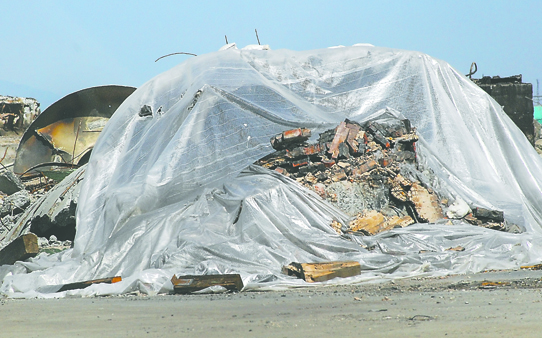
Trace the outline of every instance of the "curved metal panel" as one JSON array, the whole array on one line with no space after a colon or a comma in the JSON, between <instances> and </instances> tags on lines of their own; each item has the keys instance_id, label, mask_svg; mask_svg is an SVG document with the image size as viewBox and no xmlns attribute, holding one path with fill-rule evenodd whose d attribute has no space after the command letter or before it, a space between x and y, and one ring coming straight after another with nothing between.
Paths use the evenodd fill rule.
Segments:
<instances>
[{"instance_id":1,"label":"curved metal panel","mask_svg":"<svg viewBox=\"0 0 542 338\"><path fill-rule=\"evenodd\" d=\"M111 85L87 88L70 94L57 101L41 113L25 132L19 144L13 170L16 174L22 174L35 165L48 162L60 162L76 164L80 164L82 158L88 158L87 154L93 146L99 134L109 119L124 100L135 91L134 87Z\"/></svg>"}]
</instances>

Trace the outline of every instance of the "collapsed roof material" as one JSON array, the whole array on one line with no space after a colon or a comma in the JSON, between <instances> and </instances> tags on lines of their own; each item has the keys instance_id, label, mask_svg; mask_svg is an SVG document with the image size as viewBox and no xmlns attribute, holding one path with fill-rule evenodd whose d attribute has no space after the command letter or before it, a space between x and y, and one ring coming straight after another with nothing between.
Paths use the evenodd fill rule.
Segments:
<instances>
[{"instance_id":1,"label":"collapsed roof material","mask_svg":"<svg viewBox=\"0 0 542 338\"><path fill-rule=\"evenodd\" d=\"M123 281L109 285L96 285L74 292L82 295L121 293L138 289L149 294L171 289L171 275L241 274L245 289L304 284L281 273L281 267L292 262L359 261L363 272L342 282L422 274L436 275L515 267L541 261L542 188L542 162L528 142L495 101L448 64L420 53L366 46L300 52L288 51L226 50L194 57L144 84L122 104L102 132L93 150L79 200L74 248L54 256L37 258L32 262L0 267L1 292L11 296L46 296L36 290L47 283L58 285L110 276L122 276ZM433 172L423 178L450 195L491 210L502 210L512 222L526 230L521 234L504 233L465 224L419 224L372 236L340 236L329 226L333 220L347 222L349 217L291 179L251 164L274 151L268 140L283 131L296 128L310 128L313 142L324 131L337 126L344 118L360 123L385 117L410 120L419 137L417 152L421 164ZM460 246L466 250L446 250Z\"/></svg>"}]
</instances>

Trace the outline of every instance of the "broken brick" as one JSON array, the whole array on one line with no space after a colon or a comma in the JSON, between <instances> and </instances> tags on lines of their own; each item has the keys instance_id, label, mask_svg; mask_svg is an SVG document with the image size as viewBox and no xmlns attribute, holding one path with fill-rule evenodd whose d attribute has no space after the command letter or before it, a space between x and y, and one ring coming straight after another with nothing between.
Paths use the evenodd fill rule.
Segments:
<instances>
[{"instance_id":1,"label":"broken brick","mask_svg":"<svg viewBox=\"0 0 542 338\"><path fill-rule=\"evenodd\" d=\"M310 138L311 134L311 130L304 128L298 128L296 129L288 130L271 138L271 144L274 149L279 150L284 149L287 145L298 144L302 143L306 141Z\"/></svg>"},{"instance_id":2,"label":"broken brick","mask_svg":"<svg viewBox=\"0 0 542 338\"><path fill-rule=\"evenodd\" d=\"M336 162L333 160L322 160L322 162L326 168L329 168L333 166Z\"/></svg>"},{"instance_id":3,"label":"broken brick","mask_svg":"<svg viewBox=\"0 0 542 338\"><path fill-rule=\"evenodd\" d=\"M275 168L274 170L283 175L287 176L288 174L287 170L283 168L279 167Z\"/></svg>"},{"instance_id":4,"label":"broken brick","mask_svg":"<svg viewBox=\"0 0 542 338\"><path fill-rule=\"evenodd\" d=\"M318 183L313 186L314 191L321 197L325 199L327 195L325 185L321 183Z\"/></svg>"},{"instance_id":5,"label":"broken brick","mask_svg":"<svg viewBox=\"0 0 542 338\"><path fill-rule=\"evenodd\" d=\"M390 148L390 143L389 139L386 138L378 134L376 135L374 135L374 140L380 145L385 148Z\"/></svg>"},{"instance_id":6,"label":"broken brick","mask_svg":"<svg viewBox=\"0 0 542 338\"><path fill-rule=\"evenodd\" d=\"M297 147L291 150L286 150L286 157L293 158L295 158L303 156L315 155L320 153L320 145L318 144L308 146L304 147Z\"/></svg>"},{"instance_id":7,"label":"broken brick","mask_svg":"<svg viewBox=\"0 0 542 338\"><path fill-rule=\"evenodd\" d=\"M302 159L301 159L294 161L291 162L292 167L296 168L302 166L307 165L309 164L309 160L308 158L304 158Z\"/></svg>"},{"instance_id":8,"label":"broken brick","mask_svg":"<svg viewBox=\"0 0 542 338\"><path fill-rule=\"evenodd\" d=\"M334 171L332 175L331 180L336 182L341 181L347 179L347 176L344 170L343 169L339 169L339 170Z\"/></svg>"},{"instance_id":9,"label":"broken brick","mask_svg":"<svg viewBox=\"0 0 542 338\"><path fill-rule=\"evenodd\" d=\"M389 166L392 162L391 159L385 158L380 158L378 162L379 162L380 166L385 167Z\"/></svg>"}]
</instances>

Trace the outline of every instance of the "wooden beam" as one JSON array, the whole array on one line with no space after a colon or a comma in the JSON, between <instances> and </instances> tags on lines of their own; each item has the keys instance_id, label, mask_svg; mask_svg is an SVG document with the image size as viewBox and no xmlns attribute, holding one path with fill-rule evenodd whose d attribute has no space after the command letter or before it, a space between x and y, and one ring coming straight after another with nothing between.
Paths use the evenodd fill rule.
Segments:
<instances>
[{"instance_id":1,"label":"wooden beam","mask_svg":"<svg viewBox=\"0 0 542 338\"><path fill-rule=\"evenodd\" d=\"M38 243L38 239L36 235L32 233L28 233L19 237L14 240L0 251L0 265L11 265L18 261L23 261L29 258L34 257L38 254L39 248Z\"/></svg>"},{"instance_id":2,"label":"wooden beam","mask_svg":"<svg viewBox=\"0 0 542 338\"><path fill-rule=\"evenodd\" d=\"M243 283L239 274L224 274L220 275L188 275L176 277L174 274L171 280L174 286L174 292L180 294L186 294L205 289L205 288L218 285L225 288L229 291L241 291L243 287Z\"/></svg>"},{"instance_id":3,"label":"wooden beam","mask_svg":"<svg viewBox=\"0 0 542 338\"><path fill-rule=\"evenodd\" d=\"M301 263L293 262L282 268L283 273L291 276L295 276L304 280L307 282L323 282L338 277L345 278L361 274L361 266L359 262L353 261L333 261L335 262L315 263Z\"/></svg>"}]
</instances>

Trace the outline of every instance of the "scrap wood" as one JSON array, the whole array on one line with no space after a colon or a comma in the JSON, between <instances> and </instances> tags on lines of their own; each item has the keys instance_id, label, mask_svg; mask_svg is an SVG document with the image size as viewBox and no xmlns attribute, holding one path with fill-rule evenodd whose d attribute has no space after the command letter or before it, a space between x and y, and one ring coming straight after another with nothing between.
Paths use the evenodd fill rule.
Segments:
<instances>
[{"instance_id":1,"label":"scrap wood","mask_svg":"<svg viewBox=\"0 0 542 338\"><path fill-rule=\"evenodd\" d=\"M120 276L105 278L100 279L90 280L81 282L77 282L68 284L63 284L57 292L60 292L64 291L78 289L83 289L90 286L90 285L102 283L112 284L115 283L122 281L122 279Z\"/></svg>"},{"instance_id":2,"label":"scrap wood","mask_svg":"<svg viewBox=\"0 0 542 338\"><path fill-rule=\"evenodd\" d=\"M448 251L459 251L457 252L465 251L465 248L461 246L456 246L458 247L451 247L445 250Z\"/></svg>"},{"instance_id":3,"label":"scrap wood","mask_svg":"<svg viewBox=\"0 0 542 338\"><path fill-rule=\"evenodd\" d=\"M11 265L18 261L23 261L29 258L34 257L38 254L39 248L38 243L38 239L36 235L32 233L28 233L19 237L14 240L0 251L0 265Z\"/></svg>"},{"instance_id":4,"label":"scrap wood","mask_svg":"<svg viewBox=\"0 0 542 338\"><path fill-rule=\"evenodd\" d=\"M244 285L239 274L223 274L219 275L188 275L176 277L174 274L171 281L174 286L174 292L180 294L186 294L202 290L212 286L221 286L225 288L229 291L241 291Z\"/></svg>"},{"instance_id":5,"label":"scrap wood","mask_svg":"<svg viewBox=\"0 0 542 338\"><path fill-rule=\"evenodd\" d=\"M398 216L386 217L381 213L375 210L372 210L364 214L358 214L356 218L349 223L350 231L362 233L366 235L373 235L396 228L400 228L405 227L414 223L414 221L409 215L400 217Z\"/></svg>"},{"instance_id":6,"label":"scrap wood","mask_svg":"<svg viewBox=\"0 0 542 338\"><path fill-rule=\"evenodd\" d=\"M361 266L359 262L355 261L331 261L333 262L317 263L303 263L293 262L286 266L283 266L282 271L283 273L291 276L295 276L304 280L309 283L314 282L323 282L338 277L345 278L361 274Z\"/></svg>"},{"instance_id":7,"label":"scrap wood","mask_svg":"<svg viewBox=\"0 0 542 338\"><path fill-rule=\"evenodd\" d=\"M511 284L508 282L494 282L486 281L481 283L480 288L494 288L500 286L507 286Z\"/></svg>"}]
</instances>

